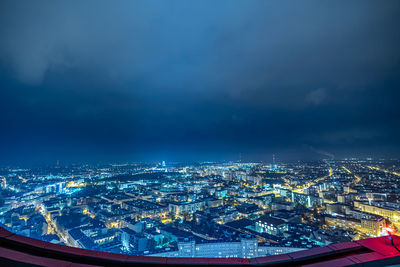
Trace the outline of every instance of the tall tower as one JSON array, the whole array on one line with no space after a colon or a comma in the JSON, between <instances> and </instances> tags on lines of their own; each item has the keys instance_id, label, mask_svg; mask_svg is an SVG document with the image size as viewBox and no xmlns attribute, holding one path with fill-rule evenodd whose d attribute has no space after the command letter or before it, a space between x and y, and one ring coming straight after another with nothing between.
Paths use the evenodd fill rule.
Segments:
<instances>
[{"instance_id":1,"label":"tall tower","mask_svg":"<svg viewBox=\"0 0 400 267\"><path fill-rule=\"evenodd\" d=\"M277 166L275 158L275 154L273 154L272 157L272 164L270 166L271 171L272 170L276 170L277 168Z\"/></svg>"}]
</instances>

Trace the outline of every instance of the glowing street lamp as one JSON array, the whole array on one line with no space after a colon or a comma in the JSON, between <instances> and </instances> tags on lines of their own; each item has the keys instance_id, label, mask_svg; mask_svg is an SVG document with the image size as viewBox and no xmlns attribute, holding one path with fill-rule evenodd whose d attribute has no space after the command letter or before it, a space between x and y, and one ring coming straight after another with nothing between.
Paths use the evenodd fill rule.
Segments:
<instances>
[{"instance_id":1,"label":"glowing street lamp","mask_svg":"<svg viewBox=\"0 0 400 267\"><path fill-rule=\"evenodd\" d=\"M389 227L387 227L386 226L385 231L390 235L388 236L390 241L391 241L391 245L394 246L395 246L394 244L394 240L392 235L395 231L395 230Z\"/></svg>"}]
</instances>

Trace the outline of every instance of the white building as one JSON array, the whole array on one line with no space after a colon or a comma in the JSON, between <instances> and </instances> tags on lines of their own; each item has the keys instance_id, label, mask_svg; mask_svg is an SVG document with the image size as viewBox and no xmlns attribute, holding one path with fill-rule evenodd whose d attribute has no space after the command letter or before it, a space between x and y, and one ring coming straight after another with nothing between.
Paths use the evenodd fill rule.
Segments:
<instances>
[{"instance_id":1,"label":"white building","mask_svg":"<svg viewBox=\"0 0 400 267\"><path fill-rule=\"evenodd\" d=\"M196 244L195 241L178 242L178 251L172 251L150 255L150 256L173 257L195 257L218 258L250 258L282 254L303 250L303 248L279 247L259 247L256 238L250 239L243 239L239 242L226 242L210 243Z\"/></svg>"}]
</instances>

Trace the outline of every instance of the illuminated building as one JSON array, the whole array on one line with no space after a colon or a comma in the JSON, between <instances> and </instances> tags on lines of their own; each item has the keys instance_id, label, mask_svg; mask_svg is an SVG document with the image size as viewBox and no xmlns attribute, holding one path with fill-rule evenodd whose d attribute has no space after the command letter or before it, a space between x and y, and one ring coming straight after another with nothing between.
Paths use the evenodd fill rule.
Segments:
<instances>
[{"instance_id":1,"label":"illuminated building","mask_svg":"<svg viewBox=\"0 0 400 267\"><path fill-rule=\"evenodd\" d=\"M400 223L400 210L395 208L386 206L382 206L380 207L376 205L368 204L357 201L354 202L354 207L359 208L361 211L381 216L386 218L394 222L395 223Z\"/></svg>"},{"instance_id":2,"label":"illuminated building","mask_svg":"<svg viewBox=\"0 0 400 267\"><path fill-rule=\"evenodd\" d=\"M378 219L373 218L369 219L362 219L348 218L341 216L326 216L325 219L326 224L331 226L335 226L339 227L343 229L350 229L359 231L359 232L373 236L379 236L382 230L385 226L385 222L382 218Z\"/></svg>"},{"instance_id":3,"label":"illuminated building","mask_svg":"<svg viewBox=\"0 0 400 267\"><path fill-rule=\"evenodd\" d=\"M361 220L356 219L352 218L348 218L340 216L325 216L325 222L327 225L341 227L339 228L346 229L360 229L361 227Z\"/></svg>"},{"instance_id":4,"label":"illuminated building","mask_svg":"<svg viewBox=\"0 0 400 267\"><path fill-rule=\"evenodd\" d=\"M283 220L267 216L262 216L256 220L256 230L261 233L266 233L277 236L288 230L288 224Z\"/></svg>"},{"instance_id":5,"label":"illuminated building","mask_svg":"<svg viewBox=\"0 0 400 267\"><path fill-rule=\"evenodd\" d=\"M375 236L379 236L382 230L385 226L386 225L385 220L381 219L361 219L361 227L360 231L361 231L370 235Z\"/></svg>"},{"instance_id":6,"label":"illuminated building","mask_svg":"<svg viewBox=\"0 0 400 267\"><path fill-rule=\"evenodd\" d=\"M195 257L208 258L251 258L269 255L275 255L303 250L302 248L279 247L264 247L258 246L257 239L253 238L244 238L237 242L222 242L210 243L196 244L196 242L192 240L185 240L178 243L178 251L173 251L155 254L150 255L152 256L175 257L187 257L191 258Z\"/></svg>"},{"instance_id":7,"label":"illuminated building","mask_svg":"<svg viewBox=\"0 0 400 267\"><path fill-rule=\"evenodd\" d=\"M179 216L180 215L187 212L187 213L192 214L197 211L203 209L201 208L205 206L205 203L203 202L189 202L185 203L170 203L169 205L169 209L170 213L174 214Z\"/></svg>"}]
</instances>

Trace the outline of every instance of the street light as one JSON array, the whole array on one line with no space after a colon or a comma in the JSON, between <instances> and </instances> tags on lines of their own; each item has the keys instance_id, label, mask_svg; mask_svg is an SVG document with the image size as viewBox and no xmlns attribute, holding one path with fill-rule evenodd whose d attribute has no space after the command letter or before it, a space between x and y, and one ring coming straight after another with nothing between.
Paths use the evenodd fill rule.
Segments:
<instances>
[{"instance_id":1,"label":"street light","mask_svg":"<svg viewBox=\"0 0 400 267\"><path fill-rule=\"evenodd\" d=\"M394 229L390 228L391 227L387 227L385 228L386 232L390 235L388 237L391 242L391 245L395 247L394 242L394 240L392 234L394 233Z\"/></svg>"}]
</instances>

